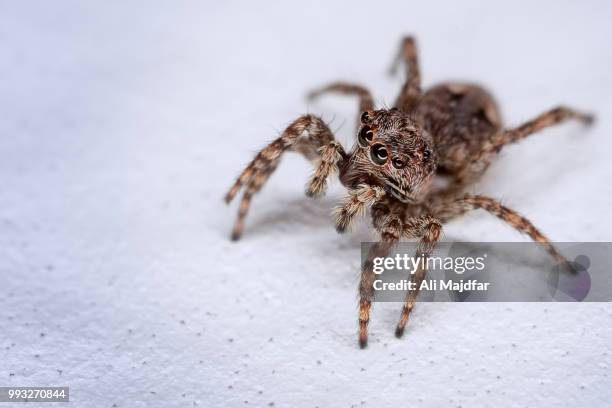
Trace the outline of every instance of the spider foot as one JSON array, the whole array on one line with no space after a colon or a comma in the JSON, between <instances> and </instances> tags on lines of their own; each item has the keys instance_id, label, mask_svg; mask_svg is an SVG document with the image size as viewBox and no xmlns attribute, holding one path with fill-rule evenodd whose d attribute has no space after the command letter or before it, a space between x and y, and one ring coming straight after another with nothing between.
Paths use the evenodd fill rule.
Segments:
<instances>
[{"instance_id":1,"label":"spider foot","mask_svg":"<svg viewBox=\"0 0 612 408\"><path fill-rule=\"evenodd\" d=\"M327 184L325 177L314 176L309 182L307 186L306 185L305 195L310 198L317 198L321 197L325 195Z\"/></svg>"},{"instance_id":2,"label":"spider foot","mask_svg":"<svg viewBox=\"0 0 612 408\"><path fill-rule=\"evenodd\" d=\"M580 118L580 119L585 125L589 126L593 124L596 120L596 119L595 115L589 114L582 114L582 115Z\"/></svg>"},{"instance_id":3,"label":"spider foot","mask_svg":"<svg viewBox=\"0 0 612 408\"><path fill-rule=\"evenodd\" d=\"M367 346L368 341L367 336L363 338L361 336L359 339L359 345L360 349L365 349Z\"/></svg>"},{"instance_id":4,"label":"spider foot","mask_svg":"<svg viewBox=\"0 0 612 408\"><path fill-rule=\"evenodd\" d=\"M241 237L241 232L236 231L232 231L230 238L233 241L238 241Z\"/></svg>"}]
</instances>

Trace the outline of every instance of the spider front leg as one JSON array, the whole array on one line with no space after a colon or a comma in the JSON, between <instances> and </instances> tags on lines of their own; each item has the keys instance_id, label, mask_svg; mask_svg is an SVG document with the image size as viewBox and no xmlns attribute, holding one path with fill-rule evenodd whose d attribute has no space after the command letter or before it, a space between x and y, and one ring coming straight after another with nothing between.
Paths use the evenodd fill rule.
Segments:
<instances>
[{"instance_id":1,"label":"spider front leg","mask_svg":"<svg viewBox=\"0 0 612 408\"><path fill-rule=\"evenodd\" d=\"M366 209L378 201L384 196L385 192L383 188L378 186L373 186L365 184L361 184L358 188L349 192L349 193L340 205L334 209L335 221L336 230L340 233L345 232L352 224L357 217L363 215Z\"/></svg>"},{"instance_id":2,"label":"spider front leg","mask_svg":"<svg viewBox=\"0 0 612 408\"><path fill-rule=\"evenodd\" d=\"M244 223L250 204L253 195L259 191L276 168L280 161L282 154L286 151L295 151L301 153L308 159L314 161L318 158L322 159L306 190L307 195L321 195L326 186L325 179L346 155L341 146L335 141L332 133L326 124L320 118L313 115L304 115L297 119L287 127L281 135L258 153L242 172L225 197L227 203L231 202L242 187L246 186L240 205L238 216L231 235L233 240L239 239L244 228Z\"/></svg>"},{"instance_id":3,"label":"spider front leg","mask_svg":"<svg viewBox=\"0 0 612 408\"><path fill-rule=\"evenodd\" d=\"M373 210L373 220L380 234L380 242L376 243L371 247L366 260L362 268L359 286L359 313L358 317L359 327L359 345L362 349L367 346L368 334L367 330L369 321L370 310L374 296L374 285L375 275L373 269L373 263L375 258L386 257L402 235L403 225L400 218L389 213L389 211L386 207L382 206Z\"/></svg>"},{"instance_id":4,"label":"spider front leg","mask_svg":"<svg viewBox=\"0 0 612 408\"><path fill-rule=\"evenodd\" d=\"M404 235L411 238L418 238L420 239L416 252L415 257L422 257L424 262L420 263L415 273L411 274L411 281L414 289L408 292L403 306L398 324L395 333L396 337L400 338L403 334L411 312L415 305L421 284L426 275L427 271L424 267L424 263L433 251L440 237L442 226L439 220L429 215L415 217L410 219L404 223Z\"/></svg>"},{"instance_id":5,"label":"spider front leg","mask_svg":"<svg viewBox=\"0 0 612 408\"><path fill-rule=\"evenodd\" d=\"M341 161L345 159L347 155L338 141L332 141L318 150L320 158L313 174L307 184L306 191L306 195L310 197L317 197L322 195L325 193L327 186L327 180L332 174L337 174L339 170L338 166Z\"/></svg>"}]
</instances>

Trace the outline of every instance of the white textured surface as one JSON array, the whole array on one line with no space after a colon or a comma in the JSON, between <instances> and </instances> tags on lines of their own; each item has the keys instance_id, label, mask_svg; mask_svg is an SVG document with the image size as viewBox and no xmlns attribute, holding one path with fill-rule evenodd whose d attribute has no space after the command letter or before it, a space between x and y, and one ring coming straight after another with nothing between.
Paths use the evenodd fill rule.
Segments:
<instances>
[{"instance_id":1,"label":"white textured surface","mask_svg":"<svg viewBox=\"0 0 612 408\"><path fill-rule=\"evenodd\" d=\"M611 406L612 308L607 304L420 304L403 340L392 337L400 305L376 305L372 314L370 348L361 352L356 345L356 291L360 242L371 237L365 227L348 237L336 235L328 213L342 192L337 184L321 202L308 201L302 193L309 167L299 156L288 157L253 205L244 240L233 244L227 239L237 208L226 208L220 199L242 166L287 123L304 111L323 113L346 145L352 138L356 101L332 96L308 107L302 96L308 89L338 78L357 80L371 86L379 102L391 104L401 81L384 75L402 33L418 35L424 84L451 78L479 80L494 90L508 124L516 124L560 102L596 112L600 121L590 131L573 124L558 127L505 150L479 188L520 210L555 241L611 240L609 210L612 206L610 167L612 101L610 3L512 2L496 6L484 3L376 2L285 5L130 2L0 2L0 385L70 385L73 407L261 406L304 407L465 406ZM484 213L448 225L446 239L522 240L519 235Z\"/></svg>"}]
</instances>

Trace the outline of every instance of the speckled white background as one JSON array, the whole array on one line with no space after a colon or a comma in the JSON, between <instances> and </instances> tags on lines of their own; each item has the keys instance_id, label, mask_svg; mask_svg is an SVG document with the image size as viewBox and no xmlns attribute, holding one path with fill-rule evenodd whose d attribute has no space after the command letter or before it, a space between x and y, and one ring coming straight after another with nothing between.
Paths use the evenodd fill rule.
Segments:
<instances>
[{"instance_id":1,"label":"speckled white background","mask_svg":"<svg viewBox=\"0 0 612 408\"><path fill-rule=\"evenodd\" d=\"M516 124L560 102L596 112L600 121L589 131L573 123L555 128L506 149L477 188L516 208L556 241L611 240L610 126L611 8L607 2L448 2L322 2L310 5L224 2L0 2L0 385L69 385L74 407L261 407L438 406L467 407L607 407L612 403L612 307L607 304L420 304L403 340L392 337L400 305L374 305L369 349L360 352L356 345L356 294L360 242L372 237L366 227L349 236L336 235L328 213L343 192L337 183L324 200L309 201L301 193L310 167L300 156L289 156L254 203L243 241L234 244L227 240L237 207L226 208L221 199L237 173L253 154L301 112L322 113L346 145L352 141L355 100L332 96L310 106L302 99L307 90L338 77L370 85L380 103L392 103L401 81L384 75L402 33L418 35L424 85L450 78L476 79L494 90L507 124ZM447 226L444 239L485 240L523 240L521 236L486 214L476 213Z\"/></svg>"}]
</instances>

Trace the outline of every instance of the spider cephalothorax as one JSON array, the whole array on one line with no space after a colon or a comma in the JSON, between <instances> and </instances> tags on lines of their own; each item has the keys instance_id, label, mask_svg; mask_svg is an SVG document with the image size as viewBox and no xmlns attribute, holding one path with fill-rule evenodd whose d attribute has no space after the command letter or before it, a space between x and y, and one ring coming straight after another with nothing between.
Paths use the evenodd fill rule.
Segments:
<instances>
[{"instance_id":1,"label":"spider cephalothorax","mask_svg":"<svg viewBox=\"0 0 612 408\"><path fill-rule=\"evenodd\" d=\"M313 115L301 116L288 126L280 137L261 150L240 175L226 196L229 203L241 188L245 187L232 237L237 240L241 235L252 196L259 191L278 164L284 151L295 151L314 161L315 171L307 184L306 194L312 198L325 193L328 177L336 172L349 193L335 211L336 230L343 233L367 208L371 209L372 225L380 236L380 242L372 248L362 269L359 287L359 345L364 348L367 343L367 329L374 292L372 262L374 256L386 256L396 242L403 238L418 239L417 256L430 256L441 235L442 224L471 210L482 209L496 216L540 244L561 263L567 263L546 237L526 219L492 198L480 195L466 195L465 190L484 173L490 162L505 145L516 142L546 127L572 118L590 124L593 117L562 106L550 110L515 128L503 129L496 103L487 91L475 85L463 83L443 83L422 92L415 43L412 37L403 39L394 67L403 61L406 67L406 80L392 109L375 110L372 96L365 87L340 81L313 92L309 96L315 97L329 91L358 95L361 113L356 143L347 153L322 119ZM396 337L402 335L418 294L418 289L407 294L396 330ZM419 288L427 270L419 269L410 278L414 287ZM446 187L431 189L432 181L439 176L447 182Z\"/></svg>"},{"instance_id":2,"label":"spider cephalothorax","mask_svg":"<svg viewBox=\"0 0 612 408\"><path fill-rule=\"evenodd\" d=\"M354 189L361 184L376 186L383 188L386 193L399 200L406 203L414 203L420 201L426 193L435 173L436 167L436 160L432 138L420 125L399 109L394 108L389 110L366 111L361 114L357 140L348 159L343 161L339 166L341 182L348 188Z\"/></svg>"}]
</instances>

